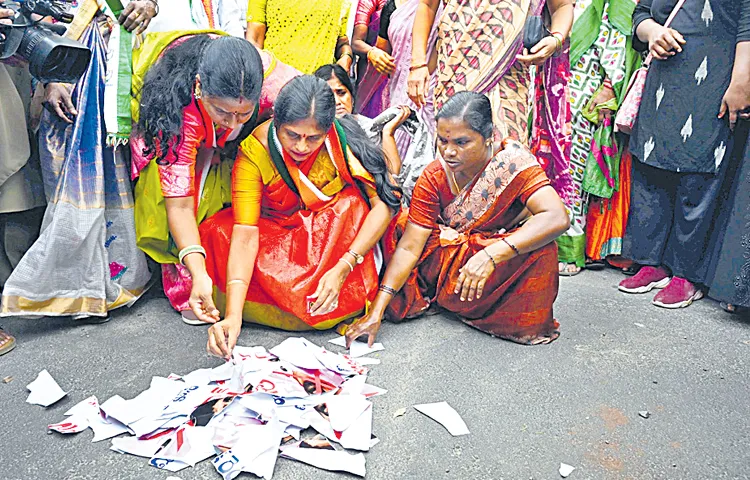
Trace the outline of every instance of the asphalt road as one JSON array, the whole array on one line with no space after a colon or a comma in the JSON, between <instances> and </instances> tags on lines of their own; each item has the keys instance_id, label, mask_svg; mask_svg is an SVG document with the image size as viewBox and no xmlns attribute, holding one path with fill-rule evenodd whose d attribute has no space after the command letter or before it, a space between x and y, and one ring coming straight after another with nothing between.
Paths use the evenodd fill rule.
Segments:
<instances>
[{"instance_id":1,"label":"asphalt road","mask_svg":"<svg viewBox=\"0 0 750 480\"><path fill-rule=\"evenodd\" d=\"M526 347L495 339L441 315L383 328L381 338L387 350L375 354L383 363L373 367L368 381L389 391L375 400L374 432L382 441L366 455L369 479L556 479L561 461L576 467L569 479L750 479L750 321L722 312L716 303L706 299L678 312L652 307L649 296L627 296L616 291L618 272L588 272L563 280L555 312L562 325L562 338L548 346ZM205 353L205 328L184 325L159 293L152 293L128 310L115 312L107 325L83 325L68 319L3 319L2 324L19 338L16 350L0 359L0 378L13 376L11 383L0 383L0 479L165 479L171 475L148 466L145 460L109 451L109 442L92 443L90 430L74 436L46 435L46 425L60 421L68 407L95 393L102 402L116 393L128 399L148 387L151 376L185 372L220 364ZM454 439L439 425L412 409L410 405L447 400L464 418L472 434ZM45 367L69 395L48 409L26 404L26 386ZM347 478L280 458L274 480ZM239 344L273 347L290 334L245 326ZM175 475L184 480L220 478L208 461ZM332 333L309 333L305 337L322 345ZM395 419L392 412L407 406L407 415ZM638 417L641 410L651 411L649 419Z\"/></svg>"}]
</instances>

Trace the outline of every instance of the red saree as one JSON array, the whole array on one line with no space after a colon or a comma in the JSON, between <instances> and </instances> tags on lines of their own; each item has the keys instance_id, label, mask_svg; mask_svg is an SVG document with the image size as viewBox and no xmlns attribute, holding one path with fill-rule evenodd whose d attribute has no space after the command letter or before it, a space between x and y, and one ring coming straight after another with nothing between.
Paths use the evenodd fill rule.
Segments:
<instances>
[{"instance_id":1,"label":"red saree","mask_svg":"<svg viewBox=\"0 0 750 480\"><path fill-rule=\"evenodd\" d=\"M253 136L248 140L255 145L249 153L245 143L235 166L233 185L233 209L223 210L200 225L201 238L208 253L207 270L215 285L217 307L224 312L227 266L231 234L234 224L257 225L260 235L259 250L243 311L243 320L287 330L327 329L364 311L367 302L374 298L378 284L378 275L373 252L366 254L364 263L356 266L346 279L339 296L339 306L330 314L312 317L307 312L308 296L314 293L322 276L331 269L348 250L369 211L369 207L355 181L366 187L362 190L376 195L372 179L348 149L336 129L332 128L323 150L307 165L296 166L288 157L283 160L299 193L295 193L277 173L268 184L262 184L259 219L248 215L248 200L242 196L248 191L243 184L242 170L251 162L256 169L259 163L271 161L258 154L258 147L263 148ZM319 189L314 183L310 170L314 163L329 159L335 168L335 177ZM265 163L259 169L273 168Z\"/></svg>"},{"instance_id":2,"label":"red saree","mask_svg":"<svg viewBox=\"0 0 750 480\"><path fill-rule=\"evenodd\" d=\"M517 143L512 143L494 157L476 180L456 195L451 191L444 165L438 160L426 167L415 188L408 220L416 225L433 229L417 268L412 273L407 282L391 302L388 313L389 319L398 320L419 315L434 304L457 315L465 323L494 336L520 343L528 344L541 340L555 340L559 323L553 318L553 305L558 293L557 248L553 242L535 251L518 256L498 266L487 282L481 299L463 303L454 293L460 269L475 253L513 232L515 226L511 224L521 212L529 197L541 187L549 185L549 181L534 157Z\"/></svg>"}]
</instances>

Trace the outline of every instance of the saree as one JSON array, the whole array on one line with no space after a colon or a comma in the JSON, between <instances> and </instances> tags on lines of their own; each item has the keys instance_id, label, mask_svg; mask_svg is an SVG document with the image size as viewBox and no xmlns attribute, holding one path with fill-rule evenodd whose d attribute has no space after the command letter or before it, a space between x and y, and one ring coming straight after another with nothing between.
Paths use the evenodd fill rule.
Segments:
<instances>
[{"instance_id":1,"label":"saree","mask_svg":"<svg viewBox=\"0 0 750 480\"><path fill-rule=\"evenodd\" d=\"M2 316L42 315L47 316L106 316L109 310L134 303L144 291L150 278L145 256L136 247L132 195L125 162L113 149L105 146L106 132L104 127L103 112L106 63L106 46L97 24L93 22L84 32L81 40L92 52L92 59L84 75L75 86L72 96L78 114L71 126L45 110L40 130L40 153L44 184L49 200L39 238L23 258L6 283L2 301Z\"/></svg>"},{"instance_id":2,"label":"saree","mask_svg":"<svg viewBox=\"0 0 750 480\"><path fill-rule=\"evenodd\" d=\"M374 251L367 252L363 263L354 266L354 270L347 276L340 292L338 307L328 315L312 316L308 313L309 295L313 294L322 276L335 266L348 250L370 209L367 198L376 195L372 178L348 148L343 130L337 124L329 131L324 148L300 166L283 153L275 137L273 124L269 128L268 150L252 135L243 144L233 174L233 207L222 211L200 225L200 234L208 253L207 270L215 285L215 302L220 311L225 312L226 301L227 266L232 230L235 224L258 226L259 233L259 249L243 310L244 321L292 331L330 328L345 320L360 315L375 295L378 287L378 273Z\"/></svg>"},{"instance_id":3,"label":"saree","mask_svg":"<svg viewBox=\"0 0 750 480\"><path fill-rule=\"evenodd\" d=\"M616 235L624 232L629 199L618 194L618 201L608 202L605 209L597 199L595 208L600 210L592 215L600 222L594 227L597 236L589 247L587 222L589 205L594 198L610 199L621 187L621 157L628 137L615 135L612 123L606 120L600 124L597 117L599 109L604 108L616 111L625 94L629 79L641 60L631 47L632 24L630 18L635 6L634 0L583 0L576 3L574 24L571 35L571 62L570 103L572 111L572 144L570 154L570 175L573 182L567 205L572 215L571 228L558 239L560 261L581 267L585 265L587 250L595 254L591 259L600 260L602 252L619 256L622 237L600 238L606 230ZM592 108L592 102L602 89L605 78L610 81L616 97L605 104ZM599 248L608 245L604 251Z\"/></svg>"},{"instance_id":4,"label":"saree","mask_svg":"<svg viewBox=\"0 0 750 480\"><path fill-rule=\"evenodd\" d=\"M544 2L537 0L479 0L472 1L448 1L438 26L438 79L435 91L435 106L438 111L447 100L459 91L472 91L487 95L492 103L496 141L509 137L523 143L527 142L529 68L515 59L522 49L523 28L528 15L539 15Z\"/></svg>"},{"instance_id":5,"label":"saree","mask_svg":"<svg viewBox=\"0 0 750 480\"><path fill-rule=\"evenodd\" d=\"M416 225L433 229L416 269L412 271L406 283L392 300L388 309L388 318L396 321L421 315L434 305L453 313L466 324L497 337L525 344L554 339L558 336L559 323L553 318L553 305L558 293L557 248L553 242L532 252L520 255L498 265L487 281L482 298L463 303L454 293L461 269L471 257L484 248L513 233L517 226L511 224L522 211L530 196L541 188L549 185L549 181L534 157L520 144L512 142L492 158L484 170L460 192L451 191L448 169L439 159L428 166L414 190L408 221Z\"/></svg>"},{"instance_id":6,"label":"saree","mask_svg":"<svg viewBox=\"0 0 750 480\"><path fill-rule=\"evenodd\" d=\"M358 113L367 117L372 118L376 117L389 106L387 94L389 78L381 74L365 59L365 66L362 70L364 72L358 85L356 103ZM382 8L372 13L368 26L367 44L375 45L379 28Z\"/></svg>"}]
</instances>

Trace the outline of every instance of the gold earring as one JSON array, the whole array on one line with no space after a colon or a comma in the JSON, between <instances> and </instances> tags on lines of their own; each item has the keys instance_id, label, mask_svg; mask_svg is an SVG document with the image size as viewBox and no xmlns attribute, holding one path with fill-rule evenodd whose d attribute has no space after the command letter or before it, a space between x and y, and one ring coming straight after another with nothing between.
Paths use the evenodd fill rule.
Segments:
<instances>
[{"instance_id":1,"label":"gold earring","mask_svg":"<svg viewBox=\"0 0 750 480\"><path fill-rule=\"evenodd\" d=\"M196 84L194 93L194 97L197 99L201 99L202 95L200 84Z\"/></svg>"}]
</instances>

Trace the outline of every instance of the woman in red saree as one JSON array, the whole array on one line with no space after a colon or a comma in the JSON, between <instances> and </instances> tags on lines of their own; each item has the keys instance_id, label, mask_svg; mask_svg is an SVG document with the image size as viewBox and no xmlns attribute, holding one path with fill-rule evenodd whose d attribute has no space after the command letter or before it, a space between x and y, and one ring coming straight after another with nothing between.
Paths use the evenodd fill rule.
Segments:
<instances>
[{"instance_id":1,"label":"woman in red saree","mask_svg":"<svg viewBox=\"0 0 750 480\"><path fill-rule=\"evenodd\" d=\"M565 207L533 155L518 142L509 142L497 153L493 144L492 108L487 96L472 92L461 92L449 99L436 117L439 158L426 168L416 185L405 230L389 262L377 295L367 314L352 324L346 334L348 343L361 336L367 336L372 344L384 316L397 320L414 317L435 305L456 314L464 323L495 336L523 344L549 344L559 336L558 323L554 318L552 308L558 292L557 249L553 240L568 228L569 222Z\"/></svg>"},{"instance_id":2,"label":"woman in red saree","mask_svg":"<svg viewBox=\"0 0 750 480\"><path fill-rule=\"evenodd\" d=\"M335 120L336 104L333 92L324 80L311 76L299 76L281 90L274 107L274 120L260 126L243 143L233 171L232 209L224 210L202 224L199 230L208 250L207 270L217 288L216 302L220 309L225 309L225 318L209 329L208 351L229 358L244 321L290 330L326 329L362 313L377 291L378 273L374 248L387 229L394 212L401 206L397 188L390 182L382 152L370 142L352 117Z\"/></svg>"}]
</instances>

